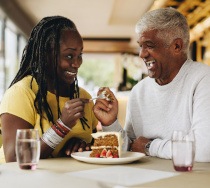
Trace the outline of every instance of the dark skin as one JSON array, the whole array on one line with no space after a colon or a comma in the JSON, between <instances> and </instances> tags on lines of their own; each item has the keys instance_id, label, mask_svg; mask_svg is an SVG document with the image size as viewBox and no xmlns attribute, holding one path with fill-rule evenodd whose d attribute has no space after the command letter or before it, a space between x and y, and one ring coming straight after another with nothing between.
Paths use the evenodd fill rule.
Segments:
<instances>
[{"instance_id":1,"label":"dark skin","mask_svg":"<svg viewBox=\"0 0 210 188\"><path fill-rule=\"evenodd\" d=\"M80 35L77 31L67 30L62 33L62 40L60 48L60 54L57 72L59 80L59 93L63 96L68 96L69 92L69 84L73 83L78 71L78 70L82 63L82 57L83 43L82 39ZM28 122L14 115L7 113L1 115L2 127L2 137L3 141L5 158L6 162L12 162L16 161L15 150L15 145L16 129L33 129L33 126ZM64 124L70 128L74 127L79 119L84 116L84 105L90 101L87 99L76 98L66 102L62 110L61 119ZM83 140L82 142L79 138L72 138L73 141L69 140L64 149L64 152L69 156L72 152L79 151L90 150L90 143L86 144ZM53 151L54 150L41 140L41 153L40 158L48 158ZM50 92L55 94L56 92L53 85L53 82L49 81L48 86Z\"/></svg>"},{"instance_id":2,"label":"dark skin","mask_svg":"<svg viewBox=\"0 0 210 188\"><path fill-rule=\"evenodd\" d=\"M103 88L106 92L110 94L113 99L112 101L108 101L105 99L97 99L97 100L95 104L93 110L97 119L99 119L102 125L104 126L108 126L113 123L113 122L117 120L118 110L118 102L112 91L107 87ZM103 91L101 90L99 90L98 95Z\"/></svg>"},{"instance_id":3,"label":"dark skin","mask_svg":"<svg viewBox=\"0 0 210 188\"><path fill-rule=\"evenodd\" d=\"M75 77L78 72L78 70L82 63L82 59L83 43L82 39L78 32L66 31L65 31L62 38L61 49L60 62L62 62L58 65L59 85L60 90L59 93L63 96L68 96L68 94L69 84L73 84ZM62 111L61 119L64 124L66 125L70 125L70 128L71 127L75 126L77 121L82 117L84 116L84 105L90 101L86 99L77 98L79 99L73 99L68 101L65 105ZM90 150L90 143L87 143L83 141L78 138L72 138L66 143L65 148L65 154L66 156L70 156L72 152Z\"/></svg>"},{"instance_id":4,"label":"dark skin","mask_svg":"<svg viewBox=\"0 0 210 188\"><path fill-rule=\"evenodd\" d=\"M139 56L142 58L146 65L148 69L148 73L149 77L154 78L159 85L165 85L171 82L177 74L187 58L187 55L182 51L183 49L183 43L182 39L178 38L173 40L170 44L166 44L167 40L164 41L164 40L157 37L157 30L153 30L149 31L146 31L139 35L138 39L138 43L140 47ZM152 68L148 68L147 62L153 60L154 64Z\"/></svg>"},{"instance_id":5,"label":"dark skin","mask_svg":"<svg viewBox=\"0 0 210 188\"><path fill-rule=\"evenodd\" d=\"M139 56L143 59L148 69L148 73L149 77L154 78L159 85L165 85L171 82L178 73L181 67L187 59L187 54L183 52L183 43L182 39L178 38L173 40L168 46L164 40L157 37L157 30L149 30L151 31L146 31L139 35L138 41L140 48ZM118 105L117 100L112 92L107 88L105 89L111 93L114 99L113 103L108 102L104 100L98 100L94 107L94 112L99 121L105 126L108 126L113 123L117 119L118 109ZM145 145L149 142L156 138L147 138L142 136L132 141L130 148L131 151L145 153ZM152 61L152 65L148 62Z\"/></svg>"}]
</instances>

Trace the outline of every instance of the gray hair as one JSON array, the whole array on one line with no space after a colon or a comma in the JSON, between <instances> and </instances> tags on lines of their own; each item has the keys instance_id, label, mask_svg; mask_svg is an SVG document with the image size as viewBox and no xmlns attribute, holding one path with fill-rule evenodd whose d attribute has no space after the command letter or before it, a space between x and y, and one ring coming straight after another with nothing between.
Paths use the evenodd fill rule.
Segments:
<instances>
[{"instance_id":1,"label":"gray hair","mask_svg":"<svg viewBox=\"0 0 210 188\"><path fill-rule=\"evenodd\" d=\"M152 30L156 30L158 31L157 35L160 39L164 40L166 45L169 45L173 40L177 38L181 38L183 41L184 46L183 49L184 52L187 53L189 49L189 37L190 39L189 32L189 27L186 18L179 12L175 9L170 7L171 8L162 8L150 11L144 14L144 16L140 19L136 25L136 29L135 29L138 34L141 34L146 31Z\"/></svg>"}]
</instances>

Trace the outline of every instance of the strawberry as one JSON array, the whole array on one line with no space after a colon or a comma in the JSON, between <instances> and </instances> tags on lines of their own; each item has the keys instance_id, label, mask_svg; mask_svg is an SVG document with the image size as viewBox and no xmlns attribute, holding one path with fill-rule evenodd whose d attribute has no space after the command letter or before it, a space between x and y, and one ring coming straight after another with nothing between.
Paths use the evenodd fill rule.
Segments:
<instances>
[{"instance_id":1,"label":"strawberry","mask_svg":"<svg viewBox=\"0 0 210 188\"><path fill-rule=\"evenodd\" d=\"M102 158L106 158L107 150L104 148L101 153L100 156Z\"/></svg>"},{"instance_id":2,"label":"strawberry","mask_svg":"<svg viewBox=\"0 0 210 188\"><path fill-rule=\"evenodd\" d=\"M109 158L113 158L113 155L111 151L109 149L106 154L106 157Z\"/></svg>"},{"instance_id":3,"label":"strawberry","mask_svg":"<svg viewBox=\"0 0 210 188\"><path fill-rule=\"evenodd\" d=\"M113 158L119 158L118 154L114 154L116 155L113 155Z\"/></svg>"},{"instance_id":4,"label":"strawberry","mask_svg":"<svg viewBox=\"0 0 210 188\"><path fill-rule=\"evenodd\" d=\"M100 158L100 154L98 152L95 156L96 158Z\"/></svg>"}]
</instances>

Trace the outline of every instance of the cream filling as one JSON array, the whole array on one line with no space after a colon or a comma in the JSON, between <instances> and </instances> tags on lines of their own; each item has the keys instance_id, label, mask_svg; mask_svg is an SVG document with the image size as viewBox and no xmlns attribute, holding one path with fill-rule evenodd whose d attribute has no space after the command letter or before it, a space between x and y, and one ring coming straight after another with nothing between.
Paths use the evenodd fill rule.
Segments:
<instances>
[{"instance_id":1,"label":"cream filling","mask_svg":"<svg viewBox=\"0 0 210 188\"><path fill-rule=\"evenodd\" d=\"M108 149L111 148L109 149L114 148L119 149L119 147L117 146L91 146L91 149L101 149L106 148Z\"/></svg>"}]
</instances>

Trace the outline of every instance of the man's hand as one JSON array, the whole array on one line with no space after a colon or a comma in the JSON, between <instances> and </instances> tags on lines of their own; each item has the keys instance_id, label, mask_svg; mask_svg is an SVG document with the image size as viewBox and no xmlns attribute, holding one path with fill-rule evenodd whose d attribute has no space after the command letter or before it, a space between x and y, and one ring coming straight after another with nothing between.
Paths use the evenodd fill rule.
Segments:
<instances>
[{"instance_id":1,"label":"man's hand","mask_svg":"<svg viewBox=\"0 0 210 188\"><path fill-rule=\"evenodd\" d=\"M99 89L98 96L101 92L105 91L110 96L112 100L110 101L109 101L105 99L97 99L97 100L93 108L94 113L97 118L101 123L103 126L107 126L111 124L115 121L116 121L118 113L118 102L112 91L107 87L106 87Z\"/></svg>"},{"instance_id":2,"label":"man's hand","mask_svg":"<svg viewBox=\"0 0 210 188\"><path fill-rule=\"evenodd\" d=\"M139 137L139 138L133 141L130 147L130 149L131 151L145 153L146 155L145 150L145 146L148 142L152 141L151 140L144 137Z\"/></svg>"}]
</instances>

